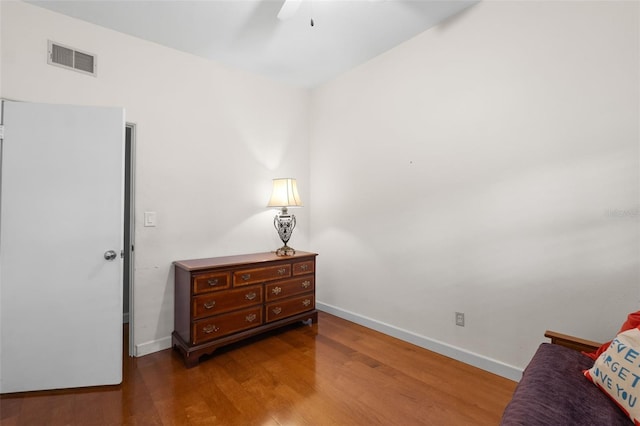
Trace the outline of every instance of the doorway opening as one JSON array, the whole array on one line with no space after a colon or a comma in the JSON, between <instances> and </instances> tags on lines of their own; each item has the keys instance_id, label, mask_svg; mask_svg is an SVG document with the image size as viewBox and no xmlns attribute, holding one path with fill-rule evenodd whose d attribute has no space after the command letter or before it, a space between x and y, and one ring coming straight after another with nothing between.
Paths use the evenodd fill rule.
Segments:
<instances>
[{"instance_id":1,"label":"doorway opening","mask_svg":"<svg viewBox=\"0 0 640 426\"><path fill-rule=\"evenodd\" d=\"M126 123L125 132L125 159L124 172L125 176L124 201L124 229L123 252L124 261L123 264L123 323L127 325L128 333L123 334L124 338L128 338L128 353L130 357L135 357L133 323L134 318L133 311L133 301L134 293L133 289L134 271L134 229L135 225L134 216L134 181L135 147L136 125L133 123Z\"/></svg>"}]
</instances>

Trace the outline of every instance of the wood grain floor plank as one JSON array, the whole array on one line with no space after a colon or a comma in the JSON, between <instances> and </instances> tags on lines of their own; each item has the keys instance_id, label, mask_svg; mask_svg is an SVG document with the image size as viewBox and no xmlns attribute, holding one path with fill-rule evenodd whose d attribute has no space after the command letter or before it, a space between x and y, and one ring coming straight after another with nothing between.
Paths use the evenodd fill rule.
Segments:
<instances>
[{"instance_id":1,"label":"wood grain floor plank","mask_svg":"<svg viewBox=\"0 0 640 426\"><path fill-rule=\"evenodd\" d=\"M318 323L311 326L294 326L221 349L192 369L186 369L178 353L170 349L138 358L124 358L123 385L80 389L0 395L0 424L4 426L79 425L111 426L124 425L164 426L175 425L285 426L376 425L497 425L516 383L322 312Z\"/></svg>"},{"instance_id":2,"label":"wood grain floor plank","mask_svg":"<svg viewBox=\"0 0 640 426\"><path fill-rule=\"evenodd\" d=\"M349 332L343 325L327 321L324 325L326 334L336 341L345 342L352 348L362 355L374 356L377 362L383 365L393 365L398 372L413 377L429 386L435 387L438 393L444 393L451 396L453 400L458 399L462 389L464 393L463 399L473 402L480 409L484 408L493 411L500 408L494 402L509 399L513 391L509 386L503 386L504 383L513 383L505 379L486 372L482 375L476 374L478 369L437 354L425 358L423 349L409 345L405 345L399 350L396 340L388 336L382 336L376 339L362 339L362 335L369 335L371 331L364 328L354 334L353 326ZM334 326L334 330L327 330Z\"/></svg>"}]
</instances>

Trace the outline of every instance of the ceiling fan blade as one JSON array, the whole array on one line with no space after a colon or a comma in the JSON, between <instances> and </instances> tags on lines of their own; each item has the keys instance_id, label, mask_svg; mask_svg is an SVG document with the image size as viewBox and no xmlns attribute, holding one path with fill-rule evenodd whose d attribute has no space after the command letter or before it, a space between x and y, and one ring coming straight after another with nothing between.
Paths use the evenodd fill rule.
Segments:
<instances>
[{"instance_id":1,"label":"ceiling fan blade","mask_svg":"<svg viewBox=\"0 0 640 426\"><path fill-rule=\"evenodd\" d=\"M296 12L300 6L303 0L285 0L277 16L281 20L286 20L292 17Z\"/></svg>"}]
</instances>

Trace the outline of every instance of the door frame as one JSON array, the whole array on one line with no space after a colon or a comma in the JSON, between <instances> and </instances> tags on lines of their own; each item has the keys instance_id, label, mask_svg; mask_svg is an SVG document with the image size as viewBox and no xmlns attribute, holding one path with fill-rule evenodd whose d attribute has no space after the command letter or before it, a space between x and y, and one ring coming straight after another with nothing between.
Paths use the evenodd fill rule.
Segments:
<instances>
[{"instance_id":1,"label":"door frame","mask_svg":"<svg viewBox=\"0 0 640 426\"><path fill-rule=\"evenodd\" d=\"M128 322L129 326L128 340L129 340L128 354L131 358L135 356L134 335L134 291L135 239L135 192L136 136L137 124L130 122L125 122L125 131L130 132L130 137L125 136L125 210L124 248L124 252L123 283L128 283L128 312L123 314L123 322Z\"/></svg>"}]
</instances>

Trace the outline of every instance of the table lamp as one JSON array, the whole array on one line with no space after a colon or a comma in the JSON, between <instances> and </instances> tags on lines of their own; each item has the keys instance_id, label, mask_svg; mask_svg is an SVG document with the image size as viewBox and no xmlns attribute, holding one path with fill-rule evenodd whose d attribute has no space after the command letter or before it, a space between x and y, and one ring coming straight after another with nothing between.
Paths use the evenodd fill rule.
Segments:
<instances>
[{"instance_id":1,"label":"table lamp","mask_svg":"<svg viewBox=\"0 0 640 426\"><path fill-rule=\"evenodd\" d=\"M273 180L273 187L271 197L266 207L278 207L282 209L274 218L274 225L280 238L284 244L281 248L277 249L275 253L279 256L289 256L295 254L295 250L287 245L289 240L296 225L296 217L288 212L288 207L301 207L302 203L298 192L296 179L288 178L278 178Z\"/></svg>"}]
</instances>

